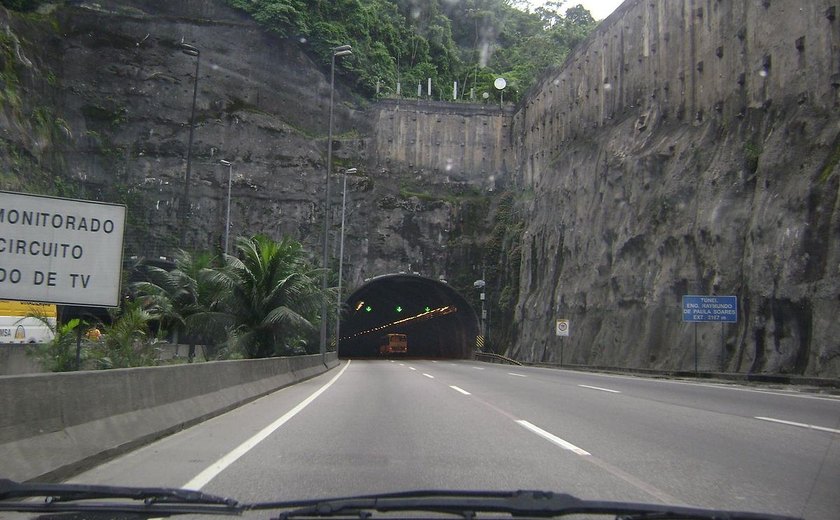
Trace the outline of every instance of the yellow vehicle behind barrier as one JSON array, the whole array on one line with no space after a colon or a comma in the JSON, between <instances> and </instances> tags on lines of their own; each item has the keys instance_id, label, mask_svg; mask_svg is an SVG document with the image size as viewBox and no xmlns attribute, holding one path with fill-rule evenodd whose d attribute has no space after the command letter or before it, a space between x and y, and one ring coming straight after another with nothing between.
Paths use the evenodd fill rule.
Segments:
<instances>
[{"instance_id":1,"label":"yellow vehicle behind barrier","mask_svg":"<svg viewBox=\"0 0 840 520\"><path fill-rule=\"evenodd\" d=\"M407 354L407 338L405 334L389 334L381 337L379 351L380 355L401 354Z\"/></svg>"},{"instance_id":2,"label":"yellow vehicle behind barrier","mask_svg":"<svg viewBox=\"0 0 840 520\"><path fill-rule=\"evenodd\" d=\"M57 306L53 304L0 300L0 343L40 343L53 341L57 318Z\"/></svg>"}]
</instances>

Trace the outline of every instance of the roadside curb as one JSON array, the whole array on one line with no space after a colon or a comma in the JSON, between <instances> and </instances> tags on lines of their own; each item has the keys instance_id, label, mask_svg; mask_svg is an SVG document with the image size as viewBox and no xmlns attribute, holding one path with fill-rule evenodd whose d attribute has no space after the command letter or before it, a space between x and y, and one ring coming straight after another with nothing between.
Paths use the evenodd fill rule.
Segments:
<instances>
[{"instance_id":1,"label":"roadside curb","mask_svg":"<svg viewBox=\"0 0 840 520\"><path fill-rule=\"evenodd\" d=\"M682 370L665 370L579 365L539 363L523 363L527 366L572 370L584 372L596 372L632 375L659 376L663 377L684 379L715 380L738 382L788 385L808 387L815 387L823 391L840 394L840 379L824 378L779 374L741 373L709 372L697 372Z\"/></svg>"}]
</instances>

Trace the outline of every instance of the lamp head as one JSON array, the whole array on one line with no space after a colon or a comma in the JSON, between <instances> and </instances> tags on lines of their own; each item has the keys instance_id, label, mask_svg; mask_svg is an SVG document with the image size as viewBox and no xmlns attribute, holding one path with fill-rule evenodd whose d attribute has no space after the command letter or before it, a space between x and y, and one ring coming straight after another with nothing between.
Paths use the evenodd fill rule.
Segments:
<instances>
[{"instance_id":1,"label":"lamp head","mask_svg":"<svg viewBox=\"0 0 840 520\"><path fill-rule=\"evenodd\" d=\"M200 52L198 48L192 45L184 43L180 43L180 47L183 53L192 56L199 56Z\"/></svg>"}]
</instances>

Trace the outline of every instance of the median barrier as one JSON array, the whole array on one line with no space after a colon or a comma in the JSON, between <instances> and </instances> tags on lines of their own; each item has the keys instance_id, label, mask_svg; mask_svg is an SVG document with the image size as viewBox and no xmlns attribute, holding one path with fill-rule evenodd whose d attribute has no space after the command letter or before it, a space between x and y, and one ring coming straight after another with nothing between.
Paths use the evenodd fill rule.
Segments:
<instances>
[{"instance_id":1,"label":"median barrier","mask_svg":"<svg viewBox=\"0 0 840 520\"><path fill-rule=\"evenodd\" d=\"M28 355L26 351L32 345L24 344L12 344L0 343L0 376L25 374L34 373L41 373L46 372L35 357Z\"/></svg>"},{"instance_id":2,"label":"median barrier","mask_svg":"<svg viewBox=\"0 0 840 520\"><path fill-rule=\"evenodd\" d=\"M58 481L120 454L229 410L281 388L315 376L339 364L335 352L327 354L326 367L319 355L253 360L223 361L169 366L9 376L0 377L0 477L23 481Z\"/></svg>"}]
</instances>

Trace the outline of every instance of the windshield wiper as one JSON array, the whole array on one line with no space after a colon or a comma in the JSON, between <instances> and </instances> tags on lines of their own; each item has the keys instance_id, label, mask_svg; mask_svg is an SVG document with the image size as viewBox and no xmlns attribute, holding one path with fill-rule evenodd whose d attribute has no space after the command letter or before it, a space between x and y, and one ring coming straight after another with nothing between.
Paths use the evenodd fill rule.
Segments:
<instances>
[{"instance_id":1,"label":"windshield wiper","mask_svg":"<svg viewBox=\"0 0 840 520\"><path fill-rule=\"evenodd\" d=\"M680 506L584 500L567 494L539 491L494 492L486 491L419 491L296 501L283 501L243 504L232 499L179 488L127 487L73 484L28 484L0 478L0 511L51 513L73 512L94 513L125 513L146 517L155 517L188 514L240 515L247 511L279 510L278 520L309 518L371 518L375 514L402 513L399 517L406 518L405 513L447 514L469 519L490 514L503 514L518 518L547 518L578 514L609 515L619 520L656 520L673 519L696 520L793 520L792 517L768 514L704 509ZM25 500L43 496L43 501Z\"/></svg>"},{"instance_id":2,"label":"windshield wiper","mask_svg":"<svg viewBox=\"0 0 840 520\"><path fill-rule=\"evenodd\" d=\"M410 492L288 502L267 502L247 505L247 510L269 510L286 509L275 518L279 520L307 518L348 518L370 518L374 513L415 512L450 514L469 519L488 514L507 514L513 517L557 517L576 514L609 515L622 520L682 519L689 520L793 520L793 517L758 513L702 509L690 507L652 504L583 500L567 494L539 491L493 492L457 491L416 491Z\"/></svg>"},{"instance_id":3,"label":"windshield wiper","mask_svg":"<svg viewBox=\"0 0 840 520\"><path fill-rule=\"evenodd\" d=\"M61 484L21 483L6 479L0 479L0 511L36 512L40 513L53 512L123 512L154 516L164 516L193 513L202 514L238 515L246 508L235 500L186 489L155 487L131 487L73 484ZM43 497L44 501L20 500ZM106 499L119 499L124 501L101 502ZM142 503L125 502L125 500L142 501Z\"/></svg>"}]
</instances>

